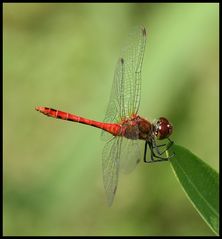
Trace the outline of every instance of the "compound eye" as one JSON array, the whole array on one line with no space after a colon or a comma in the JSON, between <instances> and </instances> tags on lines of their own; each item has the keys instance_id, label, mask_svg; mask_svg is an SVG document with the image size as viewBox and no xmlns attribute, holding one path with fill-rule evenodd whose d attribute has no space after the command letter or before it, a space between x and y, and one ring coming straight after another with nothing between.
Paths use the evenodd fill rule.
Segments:
<instances>
[{"instance_id":1,"label":"compound eye","mask_svg":"<svg viewBox=\"0 0 222 239\"><path fill-rule=\"evenodd\" d=\"M163 139L167 138L172 134L173 128L173 127L167 119L163 117L161 117L156 121L155 126L155 131L154 133L157 139Z\"/></svg>"}]
</instances>

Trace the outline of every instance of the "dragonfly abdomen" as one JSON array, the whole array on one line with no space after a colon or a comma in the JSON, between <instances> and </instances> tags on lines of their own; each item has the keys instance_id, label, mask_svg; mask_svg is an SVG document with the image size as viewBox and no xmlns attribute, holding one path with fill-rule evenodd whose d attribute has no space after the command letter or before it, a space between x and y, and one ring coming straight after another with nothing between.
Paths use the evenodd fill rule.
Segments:
<instances>
[{"instance_id":1,"label":"dragonfly abdomen","mask_svg":"<svg viewBox=\"0 0 222 239\"><path fill-rule=\"evenodd\" d=\"M41 107L36 107L36 110L50 117L51 117L64 120L71 121L88 125L96 127L104 130L114 135L115 136L120 135L121 127L119 124L109 123L105 123L92 120L82 117L69 113L54 109L53 108L43 107L39 106Z\"/></svg>"}]
</instances>

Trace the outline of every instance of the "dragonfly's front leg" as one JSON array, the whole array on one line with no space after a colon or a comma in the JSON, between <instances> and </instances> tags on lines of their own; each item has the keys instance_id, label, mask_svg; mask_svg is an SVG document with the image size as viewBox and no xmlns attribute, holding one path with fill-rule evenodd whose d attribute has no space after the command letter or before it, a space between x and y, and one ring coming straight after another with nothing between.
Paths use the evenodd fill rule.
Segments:
<instances>
[{"instance_id":1,"label":"dragonfly's front leg","mask_svg":"<svg viewBox=\"0 0 222 239\"><path fill-rule=\"evenodd\" d=\"M170 146L171 146L173 142L171 141L169 142L171 142L169 146L167 146L167 147L163 152L158 155L154 152L154 148L158 149L158 147L155 142L153 145L153 142L146 141L145 145L144 156L144 162L147 163L151 163L163 161L167 161L174 156L175 156L175 153L174 153L168 157L161 157L161 155L165 152L166 152L167 148L168 150ZM146 159L147 145L148 143L151 153L151 158L148 162ZM159 147L161 146L165 146L163 145L159 145ZM157 153L159 152L157 149ZM156 158L158 159L153 159Z\"/></svg>"},{"instance_id":2,"label":"dragonfly's front leg","mask_svg":"<svg viewBox=\"0 0 222 239\"><path fill-rule=\"evenodd\" d=\"M168 137L167 139L169 140L168 144L157 145L155 140L152 141L152 148L155 148L157 152L157 153L159 156L163 154L173 145L173 141L171 141ZM159 147L162 147L165 146L167 147L161 152L159 149Z\"/></svg>"},{"instance_id":3,"label":"dragonfly's front leg","mask_svg":"<svg viewBox=\"0 0 222 239\"><path fill-rule=\"evenodd\" d=\"M152 145L153 147L153 145L147 141L145 141L144 157L144 162L146 163L150 163L154 161L154 158L153 158L155 155L153 149ZM146 160L147 146L149 143L149 147L151 151L151 160L148 161ZM157 146L158 147L164 146L167 144L165 144Z\"/></svg>"}]
</instances>

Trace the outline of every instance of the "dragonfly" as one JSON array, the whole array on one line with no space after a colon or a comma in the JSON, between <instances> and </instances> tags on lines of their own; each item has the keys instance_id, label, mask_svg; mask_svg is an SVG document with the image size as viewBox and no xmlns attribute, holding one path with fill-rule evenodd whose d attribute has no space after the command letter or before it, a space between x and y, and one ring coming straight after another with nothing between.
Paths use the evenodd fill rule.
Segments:
<instances>
[{"instance_id":1,"label":"dragonfly","mask_svg":"<svg viewBox=\"0 0 222 239\"><path fill-rule=\"evenodd\" d=\"M129 35L124 48L122 50L115 69L113 83L106 113L103 122L88 119L77 115L47 107L38 106L35 109L47 116L59 119L76 122L102 129L101 137L106 141L102 154L102 160L103 178L104 186L107 197L108 205L112 205L117 189L119 174L121 169L125 172L131 172L141 160L139 142L145 142L143 158L144 163L151 163L163 161L167 161L175 155L174 151L170 156L167 151L173 144L169 137L173 131L173 127L169 120L164 117L160 117L152 122L143 117L138 114L140 104L141 88L141 73L147 37L147 32L144 26L140 26L135 28ZM167 143L162 144L158 144L159 140L166 139ZM150 150L150 156L147 160L147 150L148 146Z\"/></svg>"}]
</instances>

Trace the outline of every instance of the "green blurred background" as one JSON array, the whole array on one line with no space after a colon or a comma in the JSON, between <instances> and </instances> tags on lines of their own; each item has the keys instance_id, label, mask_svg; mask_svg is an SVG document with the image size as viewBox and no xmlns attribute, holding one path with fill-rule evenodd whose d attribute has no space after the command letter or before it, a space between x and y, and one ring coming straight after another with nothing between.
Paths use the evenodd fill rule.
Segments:
<instances>
[{"instance_id":1,"label":"green blurred background","mask_svg":"<svg viewBox=\"0 0 222 239\"><path fill-rule=\"evenodd\" d=\"M4 235L214 235L190 203L174 175L169 163L147 165L140 163L130 175L121 174L116 196L112 208L107 207L106 199L102 181L101 154L104 142L100 140L100 130L87 126L45 117L34 110L35 106L46 106L66 111L97 120L103 120L111 88L114 69L121 50L128 34L134 26L142 24L148 29L148 38L143 67L142 94L139 114L151 120L160 116L164 116L170 119L174 126L173 140L178 144L185 146L218 171L219 166L219 59L219 4L56 4L3 4L3 133L4 211L3 215Z\"/></svg>"}]
</instances>

